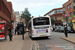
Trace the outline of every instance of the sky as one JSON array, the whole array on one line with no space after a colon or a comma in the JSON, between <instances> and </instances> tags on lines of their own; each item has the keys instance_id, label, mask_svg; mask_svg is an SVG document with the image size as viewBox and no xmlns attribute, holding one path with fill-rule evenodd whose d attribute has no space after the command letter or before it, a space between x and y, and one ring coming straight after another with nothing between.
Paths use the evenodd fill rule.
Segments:
<instances>
[{"instance_id":1,"label":"sky","mask_svg":"<svg viewBox=\"0 0 75 50\"><path fill-rule=\"evenodd\" d=\"M31 16L38 17L39 15L42 16L53 9L57 8L61 8L64 3L68 1L69 0L8 0L6 1L11 1L13 6L14 11L19 11L20 13L26 9L24 8L28 8L29 13L30 11Z\"/></svg>"}]
</instances>

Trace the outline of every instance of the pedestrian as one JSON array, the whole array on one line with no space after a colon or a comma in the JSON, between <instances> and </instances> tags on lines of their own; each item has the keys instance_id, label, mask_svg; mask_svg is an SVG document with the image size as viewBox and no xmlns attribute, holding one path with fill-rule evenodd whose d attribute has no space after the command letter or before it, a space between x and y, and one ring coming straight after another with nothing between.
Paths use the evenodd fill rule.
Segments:
<instances>
[{"instance_id":1,"label":"pedestrian","mask_svg":"<svg viewBox=\"0 0 75 50\"><path fill-rule=\"evenodd\" d=\"M65 36L68 37L67 28L66 24L65 26L65 30L64 28L65 32Z\"/></svg>"},{"instance_id":2,"label":"pedestrian","mask_svg":"<svg viewBox=\"0 0 75 50\"><path fill-rule=\"evenodd\" d=\"M14 27L12 31L13 37L14 39L15 29Z\"/></svg>"},{"instance_id":3,"label":"pedestrian","mask_svg":"<svg viewBox=\"0 0 75 50\"><path fill-rule=\"evenodd\" d=\"M53 32L53 27L51 27L51 31Z\"/></svg>"},{"instance_id":4,"label":"pedestrian","mask_svg":"<svg viewBox=\"0 0 75 50\"><path fill-rule=\"evenodd\" d=\"M21 30L22 38L24 41L24 27L22 25Z\"/></svg>"},{"instance_id":5,"label":"pedestrian","mask_svg":"<svg viewBox=\"0 0 75 50\"><path fill-rule=\"evenodd\" d=\"M9 34L9 40L12 41L12 37L11 28L8 28Z\"/></svg>"},{"instance_id":6,"label":"pedestrian","mask_svg":"<svg viewBox=\"0 0 75 50\"><path fill-rule=\"evenodd\" d=\"M17 29L15 27L15 34L16 36Z\"/></svg>"}]
</instances>

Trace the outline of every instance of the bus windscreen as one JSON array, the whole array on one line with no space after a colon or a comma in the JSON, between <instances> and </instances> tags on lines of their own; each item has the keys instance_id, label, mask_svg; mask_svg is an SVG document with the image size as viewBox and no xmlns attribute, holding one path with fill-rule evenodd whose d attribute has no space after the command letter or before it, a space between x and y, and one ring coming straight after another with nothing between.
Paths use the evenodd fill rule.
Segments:
<instances>
[{"instance_id":1,"label":"bus windscreen","mask_svg":"<svg viewBox=\"0 0 75 50\"><path fill-rule=\"evenodd\" d=\"M49 22L49 18L45 17L41 17L33 19L33 26L44 25L49 25L50 23Z\"/></svg>"}]
</instances>

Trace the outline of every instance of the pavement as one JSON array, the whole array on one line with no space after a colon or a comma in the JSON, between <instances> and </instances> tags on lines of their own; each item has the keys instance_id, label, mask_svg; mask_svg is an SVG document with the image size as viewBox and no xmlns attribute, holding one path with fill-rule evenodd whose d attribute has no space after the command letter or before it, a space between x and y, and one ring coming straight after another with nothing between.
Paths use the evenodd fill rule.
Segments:
<instances>
[{"instance_id":1,"label":"pavement","mask_svg":"<svg viewBox=\"0 0 75 50\"><path fill-rule=\"evenodd\" d=\"M60 37L65 40L66 40L75 44L75 37Z\"/></svg>"},{"instance_id":2,"label":"pavement","mask_svg":"<svg viewBox=\"0 0 75 50\"><path fill-rule=\"evenodd\" d=\"M26 33L24 36L24 40L22 40L22 35L14 35L14 39L13 37L12 41L9 41L9 37L7 35L7 41L4 40L0 41L0 50L32 50L32 41Z\"/></svg>"}]
</instances>

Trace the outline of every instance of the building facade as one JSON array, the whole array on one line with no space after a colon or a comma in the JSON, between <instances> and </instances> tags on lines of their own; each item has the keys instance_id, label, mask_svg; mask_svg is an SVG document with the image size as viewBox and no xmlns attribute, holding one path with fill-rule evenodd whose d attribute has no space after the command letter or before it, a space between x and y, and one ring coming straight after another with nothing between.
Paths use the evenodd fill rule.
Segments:
<instances>
[{"instance_id":1,"label":"building facade","mask_svg":"<svg viewBox=\"0 0 75 50\"><path fill-rule=\"evenodd\" d=\"M11 27L12 28L11 18L12 16L12 3L11 2L7 2L7 0L0 0L0 20L2 20L6 21L7 28Z\"/></svg>"},{"instance_id":2,"label":"building facade","mask_svg":"<svg viewBox=\"0 0 75 50\"><path fill-rule=\"evenodd\" d=\"M68 23L72 24L72 26L75 30L75 0L68 0L67 2L63 4L63 13L64 11L63 15L65 19L65 13L67 13L67 11L70 15L70 17L68 17Z\"/></svg>"},{"instance_id":3,"label":"building facade","mask_svg":"<svg viewBox=\"0 0 75 50\"><path fill-rule=\"evenodd\" d=\"M16 24L20 22L20 16L19 12L14 12L15 20L15 27L18 25Z\"/></svg>"},{"instance_id":4,"label":"building facade","mask_svg":"<svg viewBox=\"0 0 75 50\"><path fill-rule=\"evenodd\" d=\"M16 21L19 22L20 22L20 16L19 12L14 12L14 14L16 17Z\"/></svg>"},{"instance_id":5,"label":"building facade","mask_svg":"<svg viewBox=\"0 0 75 50\"><path fill-rule=\"evenodd\" d=\"M53 9L44 15L44 16L48 16L47 15L54 19L55 20L54 24L57 25L61 25L62 23L61 19L62 21L63 19L63 13L62 8L55 8L57 9Z\"/></svg>"},{"instance_id":6,"label":"building facade","mask_svg":"<svg viewBox=\"0 0 75 50\"><path fill-rule=\"evenodd\" d=\"M14 13L14 9L13 12L12 15L13 13L12 18L12 23L14 29L16 25L16 23L15 25L16 17Z\"/></svg>"}]
</instances>

